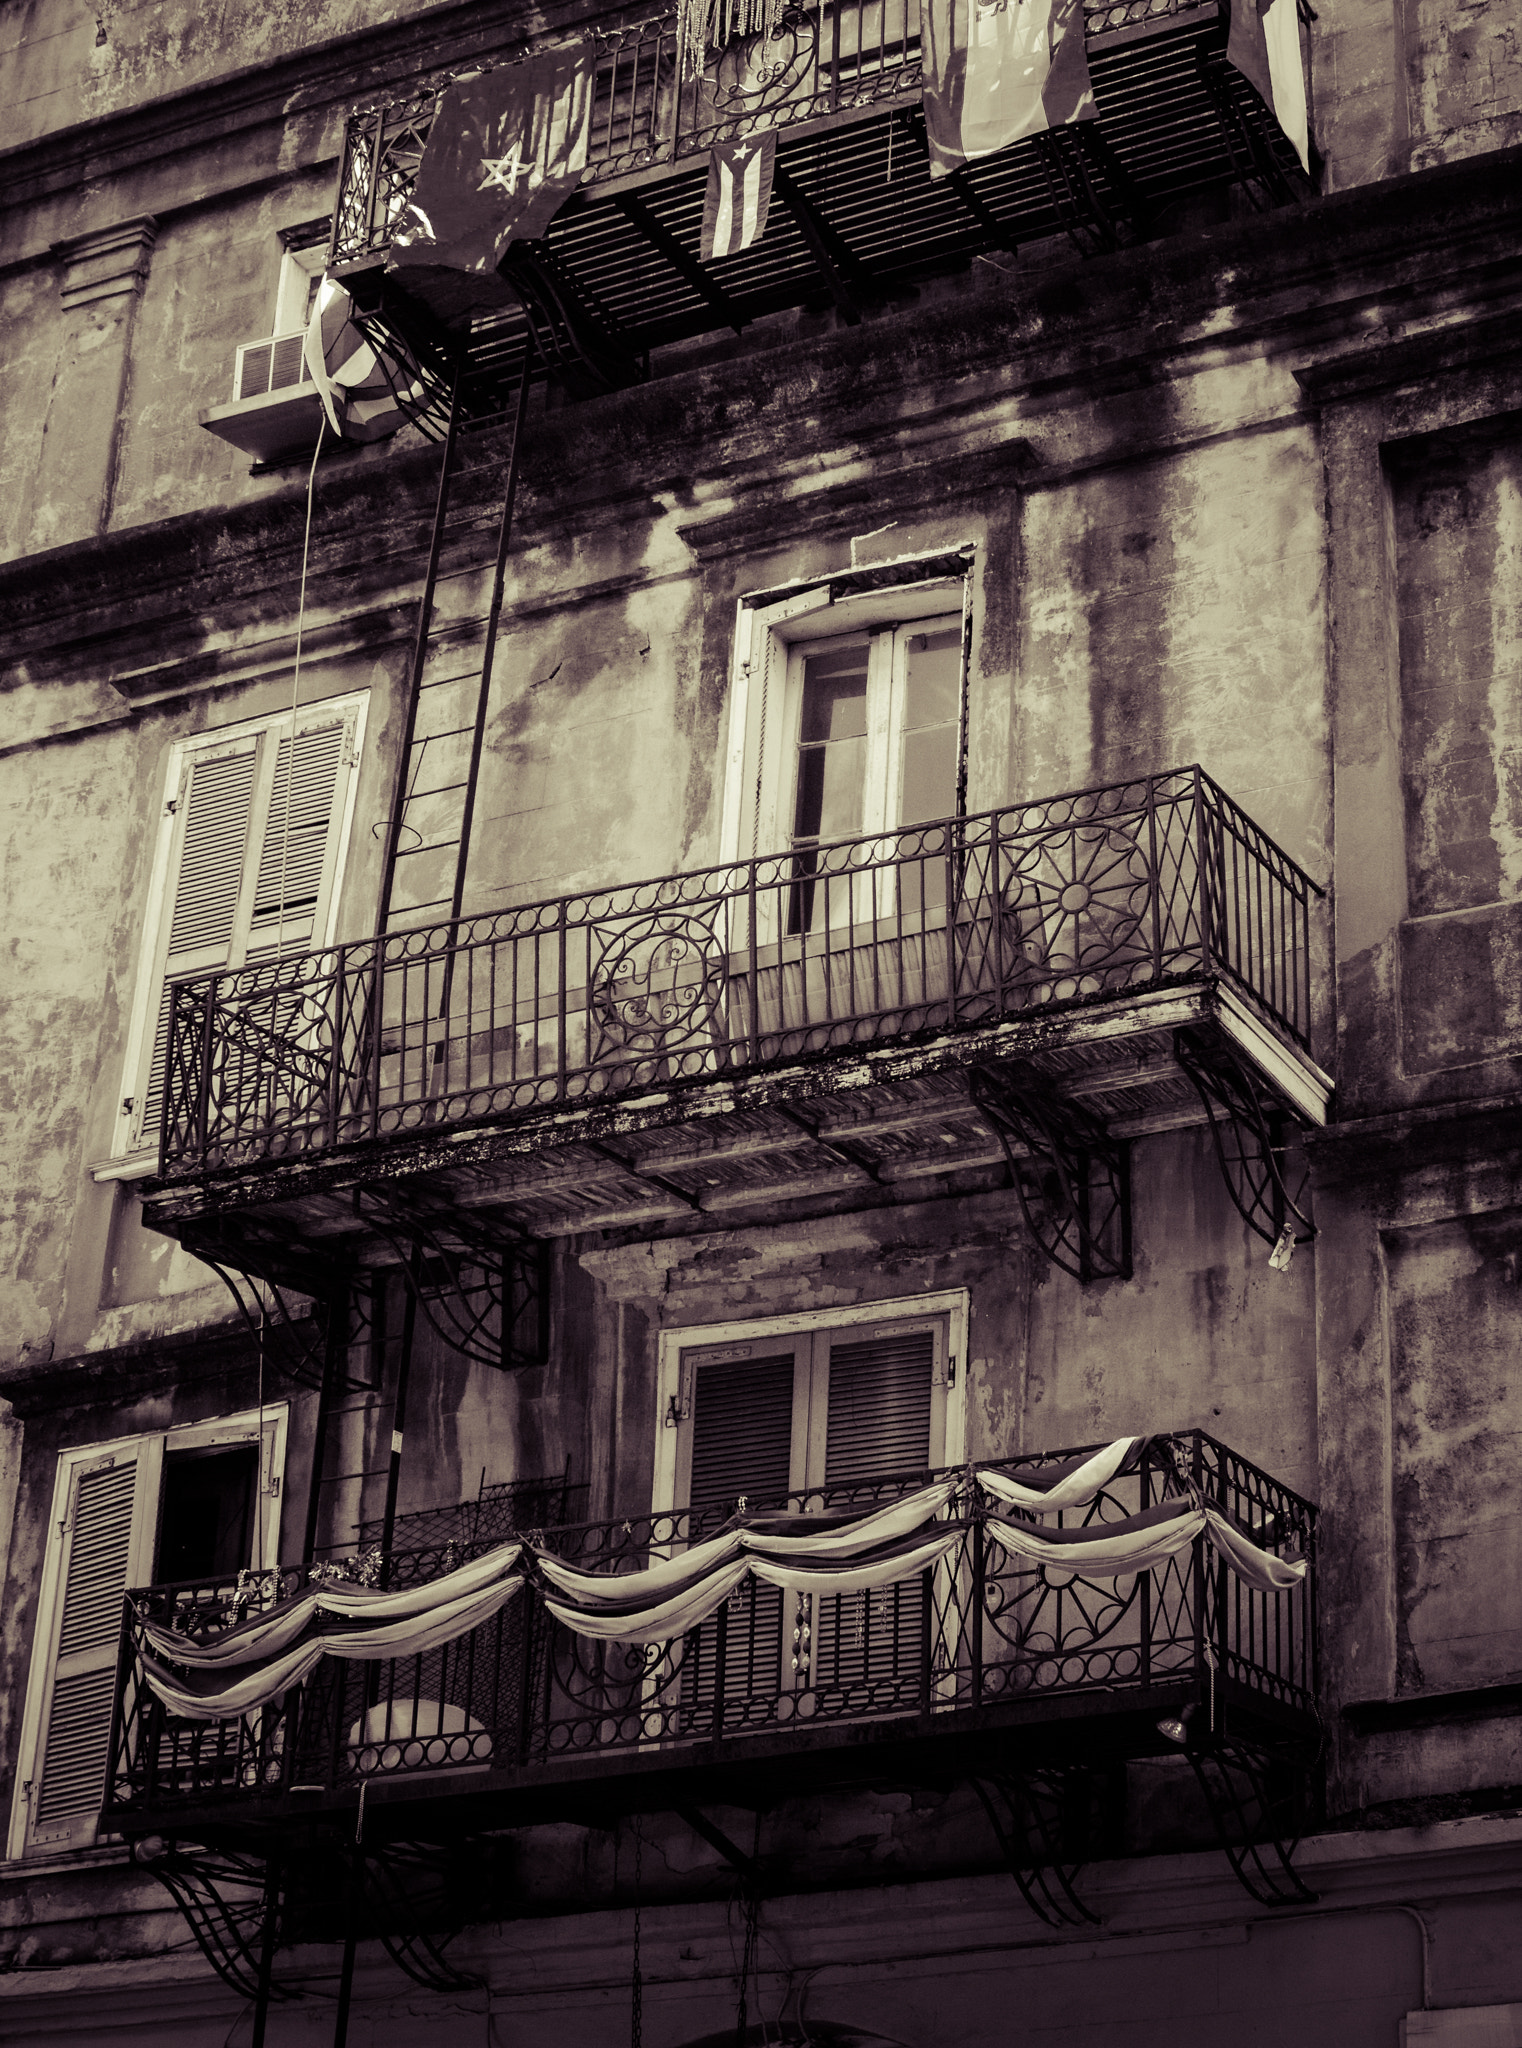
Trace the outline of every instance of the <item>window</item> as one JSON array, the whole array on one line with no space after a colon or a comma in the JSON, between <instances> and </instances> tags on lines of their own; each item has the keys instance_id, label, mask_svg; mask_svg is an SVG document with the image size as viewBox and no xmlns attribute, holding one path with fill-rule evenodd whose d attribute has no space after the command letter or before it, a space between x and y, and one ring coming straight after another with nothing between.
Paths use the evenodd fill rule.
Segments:
<instances>
[{"instance_id":1,"label":"window","mask_svg":"<svg viewBox=\"0 0 1522 2048\"><path fill-rule=\"evenodd\" d=\"M799 881L790 898L787 928L793 933L813 928L823 907L814 881L820 844L950 817L957 811L962 687L962 626L959 614L818 642L803 641L790 648L784 729L789 746L784 801L791 814L789 840ZM944 900L944 872L912 866L903 877L916 910ZM832 923L849 914L845 889L836 889L843 902Z\"/></svg>"},{"instance_id":2,"label":"window","mask_svg":"<svg viewBox=\"0 0 1522 2048\"><path fill-rule=\"evenodd\" d=\"M784 592L763 593L742 602L738 614L720 855L726 861L798 848L803 863L812 844L952 816L960 809L965 703L963 648L968 549L874 570L852 571Z\"/></svg>"},{"instance_id":3,"label":"window","mask_svg":"<svg viewBox=\"0 0 1522 2048\"><path fill-rule=\"evenodd\" d=\"M136 1586L173 1580L217 1581L278 1558L280 1488L287 1418L283 1407L250 1413L160 1434L67 1451L60 1456L21 1742L11 1856L87 1848L95 1839L105 1785L124 1592Z\"/></svg>"},{"instance_id":4,"label":"window","mask_svg":"<svg viewBox=\"0 0 1522 2048\"><path fill-rule=\"evenodd\" d=\"M272 393L310 380L301 345L325 267L330 223L322 219L281 233L282 253L270 334L240 345L235 359L233 400L240 401Z\"/></svg>"},{"instance_id":5,"label":"window","mask_svg":"<svg viewBox=\"0 0 1522 2048\"><path fill-rule=\"evenodd\" d=\"M168 1024L168 988L177 981L326 944L332 937L363 726L364 700L356 697L305 707L292 723L289 713L206 736L176 748L170 762L113 1151L121 1155L157 1147Z\"/></svg>"},{"instance_id":6,"label":"window","mask_svg":"<svg viewBox=\"0 0 1522 2048\"><path fill-rule=\"evenodd\" d=\"M722 1524L742 1496L750 1507L832 1512L867 1507L921 1482L928 1471L960 1462L964 1454L962 1373L966 1322L966 1296L957 1294L712 1332L674 1333L663 1340L654 1494L655 1513L688 1505L694 1538ZM913 1581L876 1596L802 1597L751 1584L744 1619L730 1628L726 1653L726 1694L743 1716L745 1698L795 1690L857 1694L869 1684L874 1705L902 1705L897 1689L919 1686L922 1587ZM712 1694L711 1640L687 1694L694 1702Z\"/></svg>"}]
</instances>

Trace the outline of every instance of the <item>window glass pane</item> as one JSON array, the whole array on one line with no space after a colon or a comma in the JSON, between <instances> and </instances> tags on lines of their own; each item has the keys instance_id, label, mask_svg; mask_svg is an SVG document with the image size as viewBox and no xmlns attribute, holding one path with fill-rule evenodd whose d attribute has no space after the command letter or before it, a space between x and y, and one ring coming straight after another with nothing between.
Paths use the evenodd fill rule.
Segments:
<instances>
[{"instance_id":1,"label":"window glass pane","mask_svg":"<svg viewBox=\"0 0 1522 2048\"><path fill-rule=\"evenodd\" d=\"M865 736L868 643L805 659L800 741L805 744Z\"/></svg>"},{"instance_id":2,"label":"window glass pane","mask_svg":"<svg viewBox=\"0 0 1522 2048\"><path fill-rule=\"evenodd\" d=\"M795 839L844 838L860 830L866 754L868 645L863 643L805 659L793 832Z\"/></svg>"},{"instance_id":3,"label":"window glass pane","mask_svg":"<svg viewBox=\"0 0 1522 2048\"><path fill-rule=\"evenodd\" d=\"M956 751L957 729L954 724L908 733L904 735L901 810L899 822L906 825L952 816L956 805Z\"/></svg>"},{"instance_id":4,"label":"window glass pane","mask_svg":"<svg viewBox=\"0 0 1522 2048\"><path fill-rule=\"evenodd\" d=\"M960 705L961 631L959 626L935 632L912 634L908 643L904 725L907 730L957 721Z\"/></svg>"}]
</instances>

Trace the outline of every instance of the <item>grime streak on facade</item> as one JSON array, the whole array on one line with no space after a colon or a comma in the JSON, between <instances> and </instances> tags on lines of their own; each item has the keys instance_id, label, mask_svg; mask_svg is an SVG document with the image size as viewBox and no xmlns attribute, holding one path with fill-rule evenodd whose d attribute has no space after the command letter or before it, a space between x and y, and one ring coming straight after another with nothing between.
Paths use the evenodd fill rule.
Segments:
<instances>
[{"instance_id":1,"label":"grime streak on facade","mask_svg":"<svg viewBox=\"0 0 1522 2048\"><path fill-rule=\"evenodd\" d=\"M5 1188L0 1218L0 2036L9 2041L604 2044L1093 2042L1522 2043L1522 52L1504 8L1410 0L1092 0L1047 22L1038 119L984 149L937 41L970 0L797 0L709 26L688 7L295 4L213 13L0 0L0 620ZM544 220L473 269L418 256L462 109L525 105L538 125L490 130L489 210L561 165ZM703 260L711 153L760 148L749 244ZM973 42L1026 29L974 0ZM1059 97L1080 51L1093 100Z\"/></svg>"}]
</instances>

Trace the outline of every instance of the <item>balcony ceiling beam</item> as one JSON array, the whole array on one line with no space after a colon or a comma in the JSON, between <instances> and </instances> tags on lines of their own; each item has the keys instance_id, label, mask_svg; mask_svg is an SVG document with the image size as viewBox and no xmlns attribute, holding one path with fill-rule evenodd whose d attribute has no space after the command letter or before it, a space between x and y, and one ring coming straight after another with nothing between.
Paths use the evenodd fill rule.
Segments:
<instances>
[{"instance_id":1,"label":"balcony ceiling beam","mask_svg":"<svg viewBox=\"0 0 1522 2048\"><path fill-rule=\"evenodd\" d=\"M865 278L865 273L858 258L778 161L774 173L774 191L784 201L828 286L842 318L850 325L860 324L862 314L846 280Z\"/></svg>"},{"instance_id":2,"label":"balcony ceiling beam","mask_svg":"<svg viewBox=\"0 0 1522 2048\"><path fill-rule=\"evenodd\" d=\"M626 191L618 194L613 203L635 229L728 324L739 335L745 324L729 296L660 220L644 200L635 193Z\"/></svg>"}]
</instances>

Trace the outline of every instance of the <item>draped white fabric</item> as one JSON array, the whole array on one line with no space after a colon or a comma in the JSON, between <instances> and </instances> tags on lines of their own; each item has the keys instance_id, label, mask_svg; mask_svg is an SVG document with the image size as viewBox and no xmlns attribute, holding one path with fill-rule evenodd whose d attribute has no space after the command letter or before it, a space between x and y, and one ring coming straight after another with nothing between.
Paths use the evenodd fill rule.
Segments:
<instances>
[{"instance_id":1,"label":"draped white fabric","mask_svg":"<svg viewBox=\"0 0 1522 2048\"><path fill-rule=\"evenodd\" d=\"M992 1470L979 1470L977 1477L980 1488L999 1501L1036 1513L1045 1514L1088 1506L1146 1439L1137 1435L1120 1438L1096 1453L1075 1470L1044 1491Z\"/></svg>"},{"instance_id":2,"label":"draped white fabric","mask_svg":"<svg viewBox=\"0 0 1522 2048\"><path fill-rule=\"evenodd\" d=\"M308 1676L325 1655L348 1661L376 1661L389 1656L423 1654L477 1628L492 1618L524 1584L521 1575L484 1586L446 1603L434 1611L401 1616L373 1628L337 1630L298 1644L212 1693L193 1691L153 1657L143 1656L144 1670L154 1690L172 1711L191 1719L213 1720L231 1717L264 1705Z\"/></svg>"},{"instance_id":3,"label":"draped white fabric","mask_svg":"<svg viewBox=\"0 0 1522 2048\"><path fill-rule=\"evenodd\" d=\"M963 1525L956 1523L944 1525L925 1542L864 1563L827 1562L815 1567L796 1559L778 1560L755 1554L717 1566L697 1584L653 1607L625 1612L589 1611L547 1598L546 1605L555 1616L576 1633L591 1640L646 1643L668 1640L693 1628L712 1615L748 1576L787 1590L823 1596L869 1590L911 1578L950 1553L963 1540Z\"/></svg>"},{"instance_id":4,"label":"draped white fabric","mask_svg":"<svg viewBox=\"0 0 1522 2048\"><path fill-rule=\"evenodd\" d=\"M1176 1555L1202 1532L1237 1575L1258 1592L1286 1591L1302 1582L1309 1567L1304 1560L1280 1558L1254 1545L1215 1510L1183 1502L1166 1504L1178 1511L1156 1520L1156 1512L1063 1534L1064 1541L1026 1526L991 1517L986 1524L988 1535L1010 1554L1031 1562L1090 1577L1122 1576L1151 1568Z\"/></svg>"},{"instance_id":5,"label":"draped white fabric","mask_svg":"<svg viewBox=\"0 0 1522 2048\"><path fill-rule=\"evenodd\" d=\"M363 1661L422 1654L482 1626L522 1587L524 1555L551 1590L543 1595L548 1611L571 1631L592 1641L649 1644L678 1638L713 1615L747 1578L804 1595L826 1596L861 1592L913 1579L963 1546L971 1524L942 1518L966 1482L958 1473L842 1524L803 1516L763 1517L736 1526L632 1573L591 1573L567 1564L542 1545L505 1544L438 1580L390 1593L327 1585L207 1642L195 1643L154 1621L144 1621L143 1669L149 1684L174 1714L209 1722L262 1707L307 1677L324 1656ZM1121 1577L1162 1565L1202 1534L1243 1582L1264 1593L1289 1591L1305 1580L1307 1563L1264 1551L1214 1508L1174 1498L1122 1519L1066 1530L992 1516L985 1523L988 1537L1010 1557L1084 1578ZM1000 1503L1043 1514L1090 1504L1145 1440L1126 1436L1094 1454L1043 1494L992 1470L977 1473L977 1486ZM312 1626L320 1615L349 1626L318 1631Z\"/></svg>"},{"instance_id":6,"label":"draped white fabric","mask_svg":"<svg viewBox=\"0 0 1522 2048\"><path fill-rule=\"evenodd\" d=\"M941 1511L962 1484L958 1476L935 1483L844 1525L793 1534L777 1534L742 1524L636 1573L609 1575L575 1570L546 1551L538 1552L538 1563L544 1577L580 1609L654 1606L660 1597L726 1566L743 1554L774 1559L789 1557L846 1557L907 1536Z\"/></svg>"},{"instance_id":7,"label":"draped white fabric","mask_svg":"<svg viewBox=\"0 0 1522 2048\"><path fill-rule=\"evenodd\" d=\"M161 1656L196 1669L235 1666L280 1653L321 1613L340 1618L379 1623L430 1614L507 1577L522 1555L522 1544L512 1543L498 1547L437 1580L394 1591L380 1591L338 1584L317 1587L290 1604L199 1644L150 1619L143 1623L145 1636Z\"/></svg>"}]
</instances>

